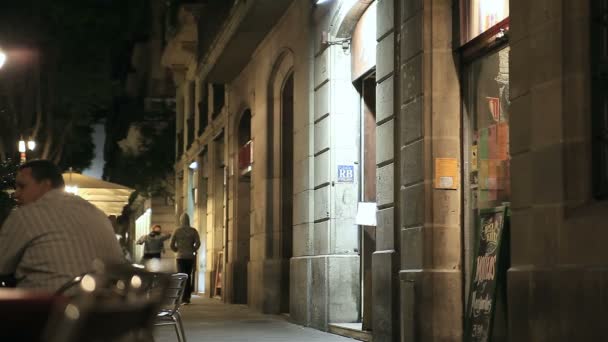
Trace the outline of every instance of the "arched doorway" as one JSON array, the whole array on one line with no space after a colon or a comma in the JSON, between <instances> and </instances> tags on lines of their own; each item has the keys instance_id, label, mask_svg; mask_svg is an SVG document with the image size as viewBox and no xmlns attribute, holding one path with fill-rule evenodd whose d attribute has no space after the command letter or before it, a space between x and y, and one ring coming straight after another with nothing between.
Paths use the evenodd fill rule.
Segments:
<instances>
[{"instance_id":1,"label":"arched doorway","mask_svg":"<svg viewBox=\"0 0 608 342\"><path fill-rule=\"evenodd\" d=\"M263 312L275 314L290 312L290 262L293 255L293 234L294 150L294 56L290 50L284 50L276 59L268 84L268 94L267 149L268 158L265 162L268 180L265 190L267 195L267 204L265 208L266 225L264 235L265 253L264 294L261 308Z\"/></svg>"},{"instance_id":2,"label":"arched doorway","mask_svg":"<svg viewBox=\"0 0 608 342\"><path fill-rule=\"evenodd\" d=\"M233 254L231 257L234 261L232 267L232 272L233 302L240 304L247 304L248 297L247 276L247 267L250 257L251 219L251 173L252 167L253 145L251 137L251 111L248 109L243 112L237 126L236 139L237 147L236 160L238 167L238 171L236 185L237 189L236 206L236 219L231 250Z\"/></svg>"},{"instance_id":3,"label":"arched doorway","mask_svg":"<svg viewBox=\"0 0 608 342\"><path fill-rule=\"evenodd\" d=\"M290 293L290 260L293 255L293 200L294 180L293 175L294 167L293 139L294 125L294 80L292 72L285 81L281 91L281 135L281 149L280 206L280 225L281 229L280 234L280 257L282 261L281 291L280 304L280 313L289 313Z\"/></svg>"}]
</instances>

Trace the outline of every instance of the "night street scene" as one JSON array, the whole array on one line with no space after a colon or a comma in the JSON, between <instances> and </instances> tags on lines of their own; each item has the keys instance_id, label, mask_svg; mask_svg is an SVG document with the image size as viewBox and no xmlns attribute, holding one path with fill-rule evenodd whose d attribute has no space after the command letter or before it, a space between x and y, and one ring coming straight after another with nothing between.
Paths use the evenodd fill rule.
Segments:
<instances>
[{"instance_id":1,"label":"night street scene","mask_svg":"<svg viewBox=\"0 0 608 342\"><path fill-rule=\"evenodd\" d=\"M0 342L202 341L337 342L549 342L608 341L608 219L608 0L1 0L0 5Z\"/></svg>"}]
</instances>

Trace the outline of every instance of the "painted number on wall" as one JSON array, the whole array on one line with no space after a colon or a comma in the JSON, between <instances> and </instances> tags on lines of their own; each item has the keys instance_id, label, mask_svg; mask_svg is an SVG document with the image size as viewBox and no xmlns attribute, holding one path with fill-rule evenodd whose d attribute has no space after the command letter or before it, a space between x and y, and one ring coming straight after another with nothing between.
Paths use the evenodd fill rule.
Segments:
<instances>
[{"instance_id":1,"label":"painted number on wall","mask_svg":"<svg viewBox=\"0 0 608 342\"><path fill-rule=\"evenodd\" d=\"M352 165L338 165L338 175L337 182L346 183L353 183L354 181L354 166Z\"/></svg>"}]
</instances>

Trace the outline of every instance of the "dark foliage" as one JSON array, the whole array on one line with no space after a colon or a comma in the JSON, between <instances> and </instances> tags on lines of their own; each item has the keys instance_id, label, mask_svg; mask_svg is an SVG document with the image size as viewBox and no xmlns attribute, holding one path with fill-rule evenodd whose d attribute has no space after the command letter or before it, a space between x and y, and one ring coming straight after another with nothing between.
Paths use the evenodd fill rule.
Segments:
<instances>
[{"instance_id":1,"label":"dark foliage","mask_svg":"<svg viewBox=\"0 0 608 342\"><path fill-rule=\"evenodd\" d=\"M113 98L122 90L116 78L116 59L125 54L134 41L145 35L145 0L7 0L0 3L0 40L2 47L10 55L7 64L0 72L0 86L6 95L0 99L0 158L16 156L15 143L20 135L33 136L38 143L38 149L30 156L54 160L63 170L71 167L76 170L81 170L89 166L94 154L94 146L91 135L91 125L107 116L111 109Z\"/></svg>"},{"instance_id":2,"label":"dark foliage","mask_svg":"<svg viewBox=\"0 0 608 342\"><path fill-rule=\"evenodd\" d=\"M175 116L174 111L170 108L155 112L144 112L143 107L137 108L137 104L127 101L124 107L137 113L132 117L138 117L142 119L134 121L128 120L123 116L119 116L124 120L118 120L106 128L122 129L121 135L113 140L112 153L106 154L106 164L104 168L104 178L114 182L129 186L137 190L141 195L158 195L171 196L173 192L170 174L172 173L175 156ZM127 153L119 148L116 141L126 138L128 130L132 125L138 127L143 137L143 151L138 154Z\"/></svg>"},{"instance_id":3,"label":"dark foliage","mask_svg":"<svg viewBox=\"0 0 608 342\"><path fill-rule=\"evenodd\" d=\"M16 172L18 165L11 160L0 161L0 227L4 221L9 214L12 209L15 205L15 203L13 199L7 191L14 188L14 184Z\"/></svg>"}]
</instances>

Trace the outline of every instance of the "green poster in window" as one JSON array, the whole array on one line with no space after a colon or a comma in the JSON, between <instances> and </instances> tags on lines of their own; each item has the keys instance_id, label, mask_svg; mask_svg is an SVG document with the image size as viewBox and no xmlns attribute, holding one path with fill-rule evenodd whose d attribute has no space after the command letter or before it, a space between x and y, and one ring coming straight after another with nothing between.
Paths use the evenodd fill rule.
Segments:
<instances>
[{"instance_id":1,"label":"green poster in window","mask_svg":"<svg viewBox=\"0 0 608 342\"><path fill-rule=\"evenodd\" d=\"M478 155L480 160L481 159L485 159L485 160L489 159L488 142L489 137L489 133L487 128L483 128L479 130Z\"/></svg>"},{"instance_id":2,"label":"green poster in window","mask_svg":"<svg viewBox=\"0 0 608 342\"><path fill-rule=\"evenodd\" d=\"M506 248L503 243L507 218L507 209L506 205L493 208L481 209L478 216L479 230L473 264L471 282L466 319L465 341L472 342L489 342L492 335L492 326L497 298L498 284L502 281L505 270L504 263L508 261L500 259L507 259L501 255L505 254L500 248Z\"/></svg>"}]
</instances>

